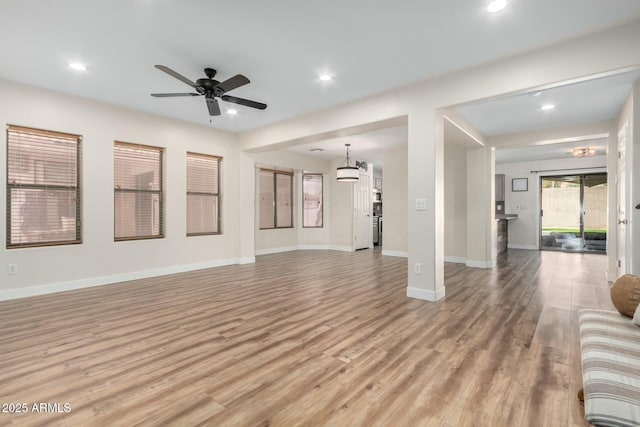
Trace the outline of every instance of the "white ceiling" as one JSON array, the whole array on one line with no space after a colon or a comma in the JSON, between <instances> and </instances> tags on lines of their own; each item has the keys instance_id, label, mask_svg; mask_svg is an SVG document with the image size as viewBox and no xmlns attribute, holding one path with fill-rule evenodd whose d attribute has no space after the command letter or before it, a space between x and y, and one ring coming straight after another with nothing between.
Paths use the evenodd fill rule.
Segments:
<instances>
[{"instance_id":1,"label":"white ceiling","mask_svg":"<svg viewBox=\"0 0 640 427\"><path fill-rule=\"evenodd\" d=\"M462 116L475 128L486 136L491 136L565 127L610 120L617 116L630 92L633 82L640 78L640 69L630 71L539 91L532 90L528 93L502 97L486 101L480 101L456 107L457 112ZM555 104L555 109L545 111L541 110L543 104Z\"/></svg>"},{"instance_id":2,"label":"white ceiling","mask_svg":"<svg viewBox=\"0 0 640 427\"><path fill-rule=\"evenodd\" d=\"M208 66L218 69L221 80L241 72L252 80L251 84L236 90L230 94L267 103L269 108L262 112L239 106L239 115L212 118L212 126L233 131L247 130L312 111L330 107L427 78L529 50L640 18L640 2L636 0L528 0L511 0L508 8L492 16L486 12L487 0L414 1L373 2L365 0L309 2L288 0L213 1L129 0L92 1L82 0L0 0L0 57L4 58L0 72L0 78L31 84L135 109L208 125L209 119L202 97L161 99L149 97L150 92L188 92L188 86L155 69L153 64L163 64L193 80L202 77L202 69ZM87 72L79 73L67 68L70 61L86 62ZM316 77L322 72L334 74L334 81L322 85Z\"/></svg>"},{"instance_id":3,"label":"white ceiling","mask_svg":"<svg viewBox=\"0 0 640 427\"><path fill-rule=\"evenodd\" d=\"M477 141L472 138L455 124L446 118L444 121L444 131L443 129L444 143L447 144L454 144L467 149L472 148L480 148L481 146Z\"/></svg>"},{"instance_id":4,"label":"white ceiling","mask_svg":"<svg viewBox=\"0 0 640 427\"><path fill-rule=\"evenodd\" d=\"M533 89L526 93L503 97L461 105L455 108L474 128L486 136L506 135L569 127L601 122L613 119L619 114L630 92L632 84L640 78L640 68L541 90ZM572 158L572 149L579 147L596 147L596 155L606 155L606 139L592 139L569 142L547 143L534 143L524 147L503 148L497 147L495 155L496 163L503 163ZM545 111L540 109L543 104L553 104L556 108Z\"/></svg>"},{"instance_id":5,"label":"white ceiling","mask_svg":"<svg viewBox=\"0 0 640 427\"><path fill-rule=\"evenodd\" d=\"M630 71L544 90L537 96L522 94L481 101L457 107L457 111L478 130L488 136L541 130L601 121L611 119L618 114L629 93L632 83L640 77L640 70ZM408 139L407 126L401 126L345 137L335 138L287 148L289 151L329 160L345 158L345 143L351 143L352 159L366 160L381 166L384 152L397 150L406 147ZM551 142L534 143L528 146L496 149L496 163L503 163L573 158L572 149L579 147L594 147L597 155L606 155L606 139L590 139L555 143ZM448 119L444 121L444 143L457 145L467 148L477 148L479 144ZM557 107L556 111L540 112L540 105L552 101ZM323 151L310 151L319 148Z\"/></svg>"},{"instance_id":6,"label":"white ceiling","mask_svg":"<svg viewBox=\"0 0 640 427\"><path fill-rule=\"evenodd\" d=\"M596 139L594 140L588 140L532 146L504 149L496 149L495 156L496 163L505 163L518 162L573 158L572 149L580 147L591 147L596 149L595 156L607 155L607 139Z\"/></svg>"},{"instance_id":7,"label":"white ceiling","mask_svg":"<svg viewBox=\"0 0 640 427\"><path fill-rule=\"evenodd\" d=\"M350 160L365 160L376 165L383 165L383 156L385 152L395 151L406 148L408 139L408 131L407 126L398 126L400 127L387 128L345 137L334 138L307 144L290 147L285 150L326 160L346 159L346 149L345 144L350 142ZM310 151L319 148L323 151Z\"/></svg>"}]
</instances>

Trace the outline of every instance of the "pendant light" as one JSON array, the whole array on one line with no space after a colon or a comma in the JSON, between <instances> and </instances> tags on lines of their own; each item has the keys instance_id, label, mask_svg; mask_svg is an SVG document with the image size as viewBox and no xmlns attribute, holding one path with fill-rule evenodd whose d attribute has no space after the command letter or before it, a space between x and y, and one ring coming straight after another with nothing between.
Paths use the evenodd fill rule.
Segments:
<instances>
[{"instance_id":1,"label":"pendant light","mask_svg":"<svg viewBox=\"0 0 640 427\"><path fill-rule=\"evenodd\" d=\"M349 150L350 144L344 144L347 148L346 160L343 162L343 166L337 168L337 182L355 182L359 180L359 170L357 166L351 166L349 156Z\"/></svg>"}]
</instances>

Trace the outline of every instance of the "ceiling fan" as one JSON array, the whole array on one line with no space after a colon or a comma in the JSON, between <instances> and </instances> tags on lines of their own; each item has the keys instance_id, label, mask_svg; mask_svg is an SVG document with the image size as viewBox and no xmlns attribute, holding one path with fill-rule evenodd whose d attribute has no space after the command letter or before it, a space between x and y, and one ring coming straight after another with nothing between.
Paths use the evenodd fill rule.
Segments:
<instances>
[{"instance_id":1,"label":"ceiling fan","mask_svg":"<svg viewBox=\"0 0 640 427\"><path fill-rule=\"evenodd\" d=\"M195 83L187 78L167 67L162 65L155 65L156 68L170 75L195 89L196 93L163 93L151 94L151 96L158 97L205 96L206 102L210 116L217 116L221 115L218 99L228 102L262 110L266 109L267 105L263 103L227 95L225 94L232 90L250 83L249 79L243 75L238 74L222 82L215 80L216 70L211 68L205 68L204 71L206 78L199 78Z\"/></svg>"}]
</instances>

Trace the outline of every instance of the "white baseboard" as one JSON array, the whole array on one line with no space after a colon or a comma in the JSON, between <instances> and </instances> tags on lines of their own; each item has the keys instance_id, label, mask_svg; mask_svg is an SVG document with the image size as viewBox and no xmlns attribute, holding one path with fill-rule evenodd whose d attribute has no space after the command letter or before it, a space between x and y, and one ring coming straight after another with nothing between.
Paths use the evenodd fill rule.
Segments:
<instances>
[{"instance_id":1,"label":"white baseboard","mask_svg":"<svg viewBox=\"0 0 640 427\"><path fill-rule=\"evenodd\" d=\"M355 250L353 247L343 246L329 245L328 249L331 250L349 252L354 252Z\"/></svg>"},{"instance_id":2,"label":"white baseboard","mask_svg":"<svg viewBox=\"0 0 640 427\"><path fill-rule=\"evenodd\" d=\"M435 302L445 297L445 288L443 287L435 291L419 288L411 287L407 287L407 297L412 298Z\"/></svg>"},{"instance_id":3,"label":"white baseboard","mask_svg":"<svg viewBox=\"0 0 640 427\"><path fill-rule=\"evenodd\" d=\"M262 255L278 253L293 251L298 250L298 246L288 246L290 247L285 247L269 248L255 251L255 255Z\"/></svg>"},{"instance_id":4,"label":"white baseboard","mask_svg":"<svg viewBox=\"0 0 640 427\"><path fill-rule=\"evenodd\" d=\"M282 247L274 248L269 248L256 251L256 256L286 252L300 250L331 250L348 252L352 252L355 250L351 247L342 246L326 245L297 245L295 246Z\"/></svg>"},{"instance_id":5,"label":"white baseboard","mask_svg":"<svg viewBox=\"0 0 640 427\"><path fill-rule=\"evenodd\" d=\"M515 249L534 250L538 250L537 246L533 245L528 245L512 244L508 244L508 249Z\"/></svg>"},{"instance_id":6,"label":"white baseboard","mask_svg":"<svg viewBox=\"0 0 640 427\"><path fill-rule=\"evenodd\" d=\"M446 262L453 263L457 263L464 264L466 263L466 259L464 257L446 256L444 258L445 263Z\"/></svg>"},{"instance_id":7,"label":"white baseboard","mask_svg":"<svg viewBox=\"0 0 640 427\"><path fill-rule=\"evenodd\" d=\"M243 260L248 260L248 258L241 259L225 259L193 264L166 267L141 271L89 278L34 286L14 289L0 290L0 301L9 300L27 297L80 289L112 284L128 281L173 274L223 266L238 264Z\"/></svg>"},{"instance_id":8,"label":"white baseboard","mask_svg":"<svg viewBox=\"0 0 640 427\"><path fill-rule=\"evenodd\" d=\"M330 249L329 245L319 245L315 244L317 245L298 245L297 248L299 250L328 250Z\"/></svg>"},{"instance_id":9,"label":"white baseboard","mask_svg":"<svg viewBox=\"0 0 640 427\"><path fill-rule=\"evenodd\" d=\"M397 251L391 251L385 250L383 249L381 253L384 256L400 257L404 258L408 258L408 254L407 252Z\"/></svg>"},{"instance_id":10,"label":"white baseboard","mask_svg":"<svg viewBox=\"0 0 640 427\"><path fill-rule=\"evenodd\" d=\"M495 267L496 263L495 261L482 261L470 260L466 260L465 264L466 264L467 267L476 268L480 268L489 269Z\"/></svg>"},{"instance_id":11,"label":"white baseboard","mask_svg":"<svg viewBox=\"0 0 640 427\"><path fill-rule=\"evenodd\" d=\"M242 265L247 264L251 264L255 263L255 256L250 256L252 257L239 258L238 260L238 264Z\"/></svg>"}]
</instances>

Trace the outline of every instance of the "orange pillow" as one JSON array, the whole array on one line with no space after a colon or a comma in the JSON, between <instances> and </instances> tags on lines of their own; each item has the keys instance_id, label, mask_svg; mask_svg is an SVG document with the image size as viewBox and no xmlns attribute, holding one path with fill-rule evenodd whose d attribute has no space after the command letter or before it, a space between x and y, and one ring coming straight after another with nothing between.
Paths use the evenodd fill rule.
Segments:
<instances>
[{"instance_id":1,"label":"orange pillow","mask_svg":"<svg viewBox=\"0 0 640 427\"><path fill-rule=\"evenodd\" d=\"M636 310L640 302L640 276L625 274L616 280L610 290L613 304L618 311L622 314L633 318Z\"/></svg>"}]
</instances>

